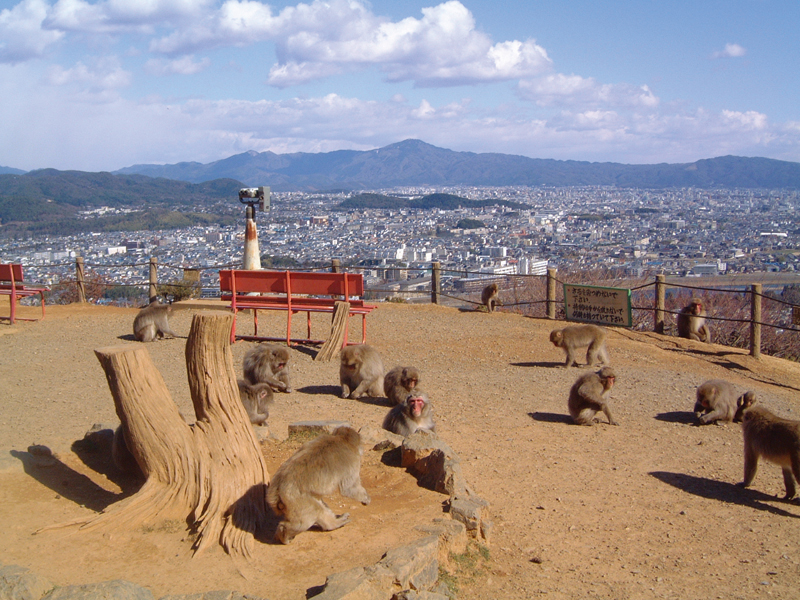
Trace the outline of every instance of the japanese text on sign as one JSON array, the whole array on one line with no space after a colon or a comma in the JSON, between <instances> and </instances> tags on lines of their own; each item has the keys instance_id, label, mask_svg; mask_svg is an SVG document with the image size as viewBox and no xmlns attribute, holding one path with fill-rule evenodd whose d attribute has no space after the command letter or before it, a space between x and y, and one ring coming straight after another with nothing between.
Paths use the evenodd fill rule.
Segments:
<instances>
[{"instance_id":1,"label":"japanese text on sign","mask_svg":"<svg viewBox=\"0 0 800 600\"><path fill-rule=\"evenodd\" d=\"M631 327L632 323L631 308L631 294L630 289L564 284L564 296L566 317L568 321L581 321L614 326Z\"/></svg>"}]
</instances>

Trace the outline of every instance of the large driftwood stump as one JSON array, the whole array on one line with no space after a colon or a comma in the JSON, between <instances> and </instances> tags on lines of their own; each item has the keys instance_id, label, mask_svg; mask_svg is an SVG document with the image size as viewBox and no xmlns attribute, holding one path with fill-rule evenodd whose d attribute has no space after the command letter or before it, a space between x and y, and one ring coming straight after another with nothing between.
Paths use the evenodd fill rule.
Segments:
<instances>
[{"instance_id":1,"label":"large driftwood stump","mask_svg":"<svg viewBox=\"0 0 800 600\"><path fill-rule=\"evenodd\" d=\"M207 312L194 315L185 352L190 391L197 420L191 427L182 418L144 344L102 348L94 351L105 371L118 415L125 429L128 446L147 478L139 493L113 505L98 515L64 524L92 528L101 526L113 529L128 529L158 518L183 518L198 533L193 549L197 553L218 541L228 553L250 557L256 528L267 518L266 491L269 475L256 437L240 400L229 342L233 314L220 312Z\"/></svg>"}]
</instances>

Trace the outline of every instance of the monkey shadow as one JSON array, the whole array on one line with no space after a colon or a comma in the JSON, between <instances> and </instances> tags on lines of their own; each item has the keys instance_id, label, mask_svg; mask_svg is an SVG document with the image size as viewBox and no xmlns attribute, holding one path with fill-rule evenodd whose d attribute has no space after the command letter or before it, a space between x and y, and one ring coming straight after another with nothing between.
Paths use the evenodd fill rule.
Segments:
<instances>
[{"instance_id":1,"label":"monkey shadow","mask_svg":"<svg viewBox=\"0 0 800 600\"><path fill-rule=\"evenodd\" d=\"M236 527L244 531L252 530L254 518L257 524L254 533L255 540L265 544L279 544L274 539L275 533L281 520L280 516L275 514L265 502L267 486L263 484L259 484L250 487L248 491L238 500L234 502L230 509L231 520ZM262 515L258 507L265 505L266 509Z\"/></svg>"},{"instance_id":2,"label":"monkey shadow","mask_svg":"<svg viewBox=\"0 0 800 600\"><path fill-rule=\"evenodd\" d=\"M766 503L767 502L781 501L777 498L752 489L743 488L735 484L679 473L663 472L658 471L648 473L660 481L694 495L723 502L745 506L757 510L765 511L780 516L800 518L800 516Z\"/></svg>"},{"instance_id":3,"label":"monkey shadow","mask_svg":"<svg viewBox=\"0 0 800 600\"><path fill-rule=\"evenodd\" d=\"M133 334L127 334L123 335L117 336L117 339L125 341L130 341L134 342L138 341ZM157 339L149 343L154 343L160 341L172 339L184 339L184 340L188 339L188 336L175 336L170 338L168 337Z\"/></svg>"},{"instance_id":4,"label":"monkey shadow","mask_svg":"<svg viewBox=\"0 0 800 600\"><path fill-rule=\"evenodd\" d=\"M102 475L120 487L123 498L138 492L145 481L142 477L123 472L114 463L112 457L112 450L114 431L107 428L88 432L83 438L72 443L71 449L85 465L94 471Z\"/></svg>"},{"instance_id":5,"label":"monkey shadow","mask_svg":"<svg viewBox=\"0 0 800 600\"><path fill-rule=\"evenodd\" d=\"M476 307L459 307L458 310L459 312L466 313L483 312L489 314L487 313L489 312L484 309L483 305L480 305Z\"/></svg>"},{"instance_id":6,"label":"monkey shadow","mask_svg":"<svg viewBox=\"0 0 800 600\"><path fill-rule=\"evenodd\" d=\"M101 487L95 483L88 477L74 470L54 456L45 460L26 451L11 450L10 454L21 462L25 473L60 496L96 512L101 512L110 505L124 498L125 494L117 494Z\"/></svg>"},{"instance_id":7,"label":"monkey shadow","mask_svg":"<svg viewBox=\"0 0 800 600\"><path fill-rule=\"evenodd\" d=\"M690 425L697 425L697 420L695 415L693 412L685 411L671 411L657 414L654 419L669 423L676 423Z\"/></svg>"},{"instance_id":8,"label":"monkey shadow","mask_svg":"<svg viewBox=\"0 0 800 600\"><path fill-rule=\"evenodd\" d=\"M316 386L306 386L302 388L298 388L297 391L308 394L317 395L329 395L340 396L341 392L341 386L327 385L320 385Z\"/></svg>"},{"instance_id":9,"label":"monkey shadow","mask_svg":"<svg viewBox=\"0 0 800 600\"><path fill-rule=\"evenodd\" d=\"M516 363L510 363L511 366L528 367L535 367L550 368L563 367L565 362L518 362Z\"/></svg>"},{"instance_id":10,"label":"monkey shadow","mask_svg":"<svg viewBox=\"0 0 800 600\"><path fill-rule=\"evenodd\" d=\"M381 397L363 396L355 400L361 403L375 406L388 407L386 408L393 406L387 398Z\"/></svg>"},{"instance_id":11,"label":"monkey shadow","mask_svg":"<svg viewBox=\"0 0 800 600\"><path fill-rule=\"evenodd\" d=\"M543 422L556 423L573 424L571 416L566 414L542 412L527 413L534 420Z\"/></svg>"}]
</instances>

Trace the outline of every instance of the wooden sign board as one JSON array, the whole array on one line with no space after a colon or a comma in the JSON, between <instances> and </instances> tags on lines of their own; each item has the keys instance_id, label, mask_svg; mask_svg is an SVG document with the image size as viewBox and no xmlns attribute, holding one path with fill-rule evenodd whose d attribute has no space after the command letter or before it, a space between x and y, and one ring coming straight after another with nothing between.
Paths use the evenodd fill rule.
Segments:
<instances>
[{"instance_id":1,"label":"wooden sign board","mask_svg":"<svg viewBox=\"0 0 800 600\"><path fill-rule=\"evenodd\" d=\"M564 284L564 296L566 319L570 321L578 321L613 326L632 327L631 289L580 285Z\"/></svg>"},{"instance_id":2,"label":"wooden sign board","mask_svg":"<svg viewBox=\"0 0 800 600\"><path fill-rule=\"evenodd\" d=\"M188 283L200 283L200 270L191 268L183 268L183 282Z\"/></svg>"}]
</instances>

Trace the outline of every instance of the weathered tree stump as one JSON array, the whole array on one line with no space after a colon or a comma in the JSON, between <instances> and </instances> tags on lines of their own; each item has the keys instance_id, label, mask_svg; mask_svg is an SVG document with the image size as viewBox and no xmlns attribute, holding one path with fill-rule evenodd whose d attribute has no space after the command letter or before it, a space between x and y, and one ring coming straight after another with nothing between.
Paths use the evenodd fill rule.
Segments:
<instances>
[{"instance_id":1,"label":"weathered tree stump","mask_svg":"<svg viewBox=\"0 0 800 600\"><path fill-rule=\"evenodd\" d=\"M146 477L143 487L133 496L111 506L100 514L56 526L80 525L81 529L100 527L116 530L132 528L162 518L184 518L198 534L193 547L196 554L218 541L229 554L251 555L255 530L267 518L266 493L269 474L255 434L240 400L229 342L233 314L220 312L205 312L194 315L185 352L190 391L197 420L191 427L182 418L144 344L102 348L94 351L105 371L118 415L125 429L128 445Z\"/></svg>"}]
</instances>

